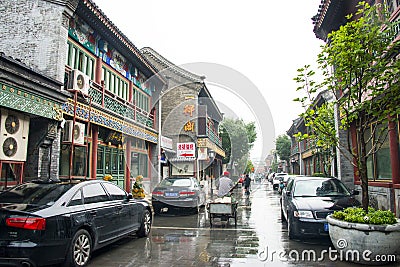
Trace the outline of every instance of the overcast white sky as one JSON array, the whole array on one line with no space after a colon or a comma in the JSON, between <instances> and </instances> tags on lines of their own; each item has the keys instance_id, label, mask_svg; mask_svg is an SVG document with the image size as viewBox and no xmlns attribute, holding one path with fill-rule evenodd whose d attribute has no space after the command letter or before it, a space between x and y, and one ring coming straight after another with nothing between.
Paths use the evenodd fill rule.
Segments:
<instances>
[{"instance_id":1,"label":"overcast white sky","mask_svg":"<svg viewBox=\"0 0 400 267\"><path fill-rule=\"evenodd\" d=\"M180 0L151 0L143 1L121 0L93 0L109 18L139 49L146 46L151 47L176 65L190 64L198 62L217 63L233 69L250 79L263 95L273 117L273 124L275 128L275 137L286 132L301 111L300 104L291 101L299 95L295 90L297 86L293 79L297 74L296 70L306 64L315 65L316 56L323 42L315 37L311 19L317 12L321 0L296 0L276 1L254 0L247 1L223 0L184 1ZM210 86L209 88L215 100L224 104L234 110L239 106L238 101L227 97L226 91L221 93L221 89ZM237 113L246 121L258 121L263 124L263 114L252 114L242 107ZM259 146L274 147L273 139Z\"/></svg>"}]
</instances>

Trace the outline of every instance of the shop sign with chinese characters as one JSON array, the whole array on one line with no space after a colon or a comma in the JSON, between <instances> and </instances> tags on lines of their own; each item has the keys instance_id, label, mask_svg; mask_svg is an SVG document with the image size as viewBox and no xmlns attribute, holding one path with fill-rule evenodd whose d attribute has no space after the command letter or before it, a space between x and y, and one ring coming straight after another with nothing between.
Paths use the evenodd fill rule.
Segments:
<instances>
[{"instance_id":1,"label":"shop sign with chinese characters","mask_svg":"<svg viewBox=\"0 0 400 267\"><path fill-rule=\"evenodd\" d=\"M185 105L184 108L183 113L188 116L193 117L193 113L195 112L195 105ZM184 126L184 131L187 132L194 132L195 130L195 123L189 120Z\"/></svg>"},{"instance_id":2,"label":"shop sign with chinese characters","mask_svg":"<svg viewBox=\"0 0 400 267\"><path fill-rule=\"evenodd\" d=\"M188 121L184 126L184 131L188 132L189 131L194 132L195 129L194 128L195 123L191 121Z\"/></svg>"},{"instance_id":3,"label":"shop sign with chinese characters","mask_svg":"<svg viewBox=\"0 0 400 267\"><path fill-rule=\"evenodd\" d=\"M177 143L177 157L182 158L194 158L195 156L195 149L196 147L194 142L188 142L186 143Z\"/></svg>"}]
</instances>

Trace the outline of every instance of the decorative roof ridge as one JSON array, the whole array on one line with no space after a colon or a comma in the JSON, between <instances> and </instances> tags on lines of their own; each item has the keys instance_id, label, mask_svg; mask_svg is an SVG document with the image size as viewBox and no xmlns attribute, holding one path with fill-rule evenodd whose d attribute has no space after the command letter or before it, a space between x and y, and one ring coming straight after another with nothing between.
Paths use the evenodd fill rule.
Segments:
<instances>
[{"instance_id":1,"label":"decorative roof ridge","mask_svg":"<svg viewBox=\"0 0 400 267\"><path fill-rule=\"evenodd\" d=\"M164 82L165 82L164 78L160 76L154 66L142 55L140 51L133 43L133 42L128 39L122 32L105 14L94 2L93 0L82 0L82 3L104 24L122 43L131 51L135 54L138 59L144 63L147 68L148 68Z\"/></svg>"},{"instance_id":2,"label":"decorative roof ridge","mask_svg":"<svg viewBox=\"0 0 400 267\"><path fill-rule=\"evenodd\" d=\"M313 20L315 24L314 28L314 32L321 26L324 19L327 11L331 3L331 0L321 0L321 2L319 6L318 13L311 19Z\"/></svg>"},{"instance_id":3,"label":"decorative roof ridge","mask_svg":"<svg viewBox=\"0 0 400 267\"><path fill-rule=\"evenodd\" d=\"M144 47L140 49L140 53L148 55L158 62L164 66L164 67L169 69L175 73L180 75L193 81L194 82L201 82L204 80L204 76L201 76L193 73L183 68L176 65L167 59L152 48L150 47Z\"/></svg>"}]
</instances>

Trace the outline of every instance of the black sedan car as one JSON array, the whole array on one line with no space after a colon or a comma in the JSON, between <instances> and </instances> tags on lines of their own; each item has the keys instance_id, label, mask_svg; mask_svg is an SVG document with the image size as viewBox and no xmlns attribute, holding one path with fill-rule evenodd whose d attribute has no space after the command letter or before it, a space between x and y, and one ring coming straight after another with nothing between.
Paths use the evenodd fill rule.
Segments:
<instances>
[{"instance_id":1,"label":"black sedan car","mask_svg":"<svg viewBox=\"0 0 400 267\"><path fill-rule=\"evenodd\" d=\"M290 239L308 236L329 236L329 231L326 217L331 214L336 210L341 210L348 207L357 206L361 205L359 201L353 196L359 193L356 191L350 192L348 188L339 180L335 178L311 177L301 176L299 177L291 177L288 181L286 188L282 189L281 204L281 215L283 221L287 221L288 229L288 234Z\"/></svg>"},{"instance_id":2,"label":"black sedan car","mask_svg":"<svg viewBox=\"0 0 400 267\"><path fill-rule=\"evenodd\" d=\"M172 178L168 178L164 179L153 189L152 196L152 203L155 213L158 214L167 212L171 210L179 211L184 210L190 210L195 212L193 213L198 213L201 206L204 206L206 202L206 194L202 185L200 185L197 179L193 177L176 177Z\"/></svg>"},{"instance_id":3,"label":"black sedan car","mask_svg":"<svg viewBox=\"0 0 400 267\"><path fill-rule=\"evenodd\" d=\"M127 193L116 185L110 182L97 180L91 180L78 183L48 182L35 181L22 184L0 193L0 266L35 266L52 265L62 263L67 266L85 266L88 262L93 251L131 233L135 233L140 237L144 237L149 234L152 222L152 211L150 205L146 201L132 199L132 195Z\"/></svg>"}]
</instances>

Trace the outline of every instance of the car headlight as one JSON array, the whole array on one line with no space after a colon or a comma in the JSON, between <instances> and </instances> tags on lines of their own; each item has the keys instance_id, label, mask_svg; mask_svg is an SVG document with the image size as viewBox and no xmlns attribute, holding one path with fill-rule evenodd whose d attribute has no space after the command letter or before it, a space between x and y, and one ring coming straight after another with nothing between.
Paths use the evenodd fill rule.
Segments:
<instances>
[{"instance_id":1,"label":"car headlight","mask_svg":"<svg viewBox=\"0 0 400 267\"><path fill-rule=\"evenodd\" d=\"M313 215L311 211L303 210L299 210L301 211L294 211L294 217L303 218L307 218L312 219L313 217Z\"/></svg>"}]
</instances>

